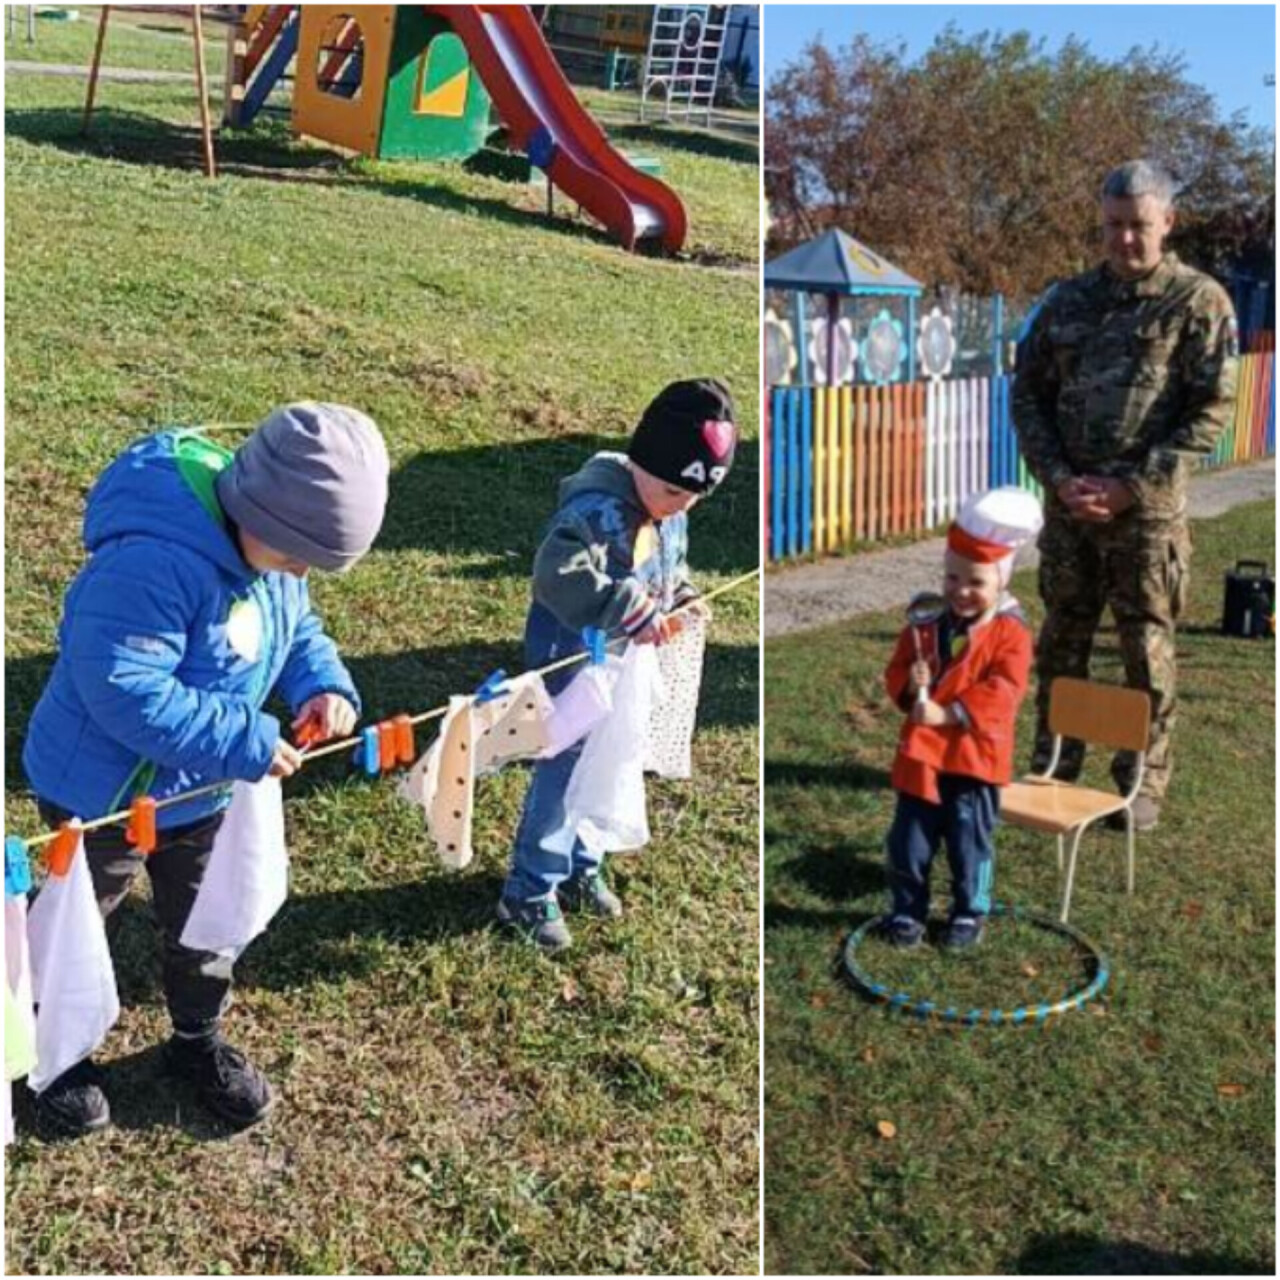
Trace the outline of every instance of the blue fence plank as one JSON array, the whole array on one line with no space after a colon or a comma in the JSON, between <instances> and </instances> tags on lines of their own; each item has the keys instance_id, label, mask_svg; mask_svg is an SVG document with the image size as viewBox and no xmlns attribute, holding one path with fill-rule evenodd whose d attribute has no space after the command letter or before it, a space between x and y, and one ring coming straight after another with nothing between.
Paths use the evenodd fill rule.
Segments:
<instances>
[{"instance_id":1,"label":"blue fence plank","mask_svg":"<svg viewBox=\"0 0 1280 1280\"><path fill-rule=\"evenodd\" d=\"M784 556L784 510L783 497L785 490L785 417L786 391L780 388L774 388L771 397L771 421L770 512L770 555L776 561Z\"/></svg>"},{"instance_id":2,"label":"blue fence plank","mask_svg":"<svg viewBox=\"0 0 1280 1280\"><path fill-rule=\"evenodd\" d=\"M789 392L787 396L787 555L793 557L800 548L799 532L800 528L800 421L796 411L799 406L795 392Z\"/></svg>"},{"instance_id":3,"label":"blue fence plank","mask_svg":"<svg viewBox=\"0 0 1280 1280\"><path fill-rule=\"evenodd\" d=\"M812 395L801 391L801 470L800 549L807 554L812 550L813 516L812 510L813 490L813 470Z\"/></svg>"}]
</instances>

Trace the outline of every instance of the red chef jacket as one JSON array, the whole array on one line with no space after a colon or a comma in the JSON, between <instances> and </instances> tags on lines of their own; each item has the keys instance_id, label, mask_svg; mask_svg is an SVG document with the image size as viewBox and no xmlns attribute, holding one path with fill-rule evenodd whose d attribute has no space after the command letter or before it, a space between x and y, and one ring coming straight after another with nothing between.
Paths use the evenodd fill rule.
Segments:
<instances>
[{"instance_id":1,"label":"red chef jacket","mask_svg":"<svg viewBox=\"0 0 1280 1280\"><path fill-rule=\"evenodd\" d=\"M930 697L942 707L960 703L969 723L935 728L904 721L891 774L891 784L896 790L939 804L938 774L958 774L1002 786L1012 780L1015 724L1018 708L1027 690L1033 651L1032 632L1012 597L1002 600L992 617L971 627L963 650L944 671ZM909 670L916 657L910 626L902 631L884 676L888 693L898 706L909 709L913 695L908 692Z\"/></svg>"}]
</instances>

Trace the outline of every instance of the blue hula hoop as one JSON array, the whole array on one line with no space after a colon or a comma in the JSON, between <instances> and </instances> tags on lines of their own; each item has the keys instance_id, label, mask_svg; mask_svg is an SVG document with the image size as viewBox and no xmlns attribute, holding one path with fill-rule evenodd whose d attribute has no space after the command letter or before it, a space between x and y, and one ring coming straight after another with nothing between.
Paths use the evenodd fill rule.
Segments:
<instances>
[{"instance_id":1,"label":"blue hula hoop","mask_svg":"<svg viewBox=\"0 0 1280 1280\"><path fill-rule=\"evenodd\" d=\"M991 1007L962 1010L955 1006L939 1007L935 1002L892 989L877 981L862 968L857 959L857 951L863 940L886 921L887 917L877 917L862 924L849 935L842 949L842 966L853 984L866 996L890 1010L918 1020L970 1027L980 1025L1022 1026L1043 1025L1053 1018L1081 1008L1099 996L1110 980L1110 963L1101 948L1078 929L1052 918L1005 903L995 903L989 913L1033 925L1069 939L1084 952L1088 982L1055 1001L1006 1009Z\"/></svg>"}]
</instances>

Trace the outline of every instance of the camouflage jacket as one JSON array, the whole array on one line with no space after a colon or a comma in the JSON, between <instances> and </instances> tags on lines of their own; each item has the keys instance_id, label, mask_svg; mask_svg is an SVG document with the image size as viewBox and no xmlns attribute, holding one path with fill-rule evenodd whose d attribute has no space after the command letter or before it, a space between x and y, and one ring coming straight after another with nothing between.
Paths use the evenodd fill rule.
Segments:
<instances>
[{"instance_id":1,"label":"camouflage jacket","mask_svg":"<svg viewBox=\"0 0 1280 1280\"><path fill-rule=\"evenodd\" d=\"M1013 403L1015 428L1026 463L1049 494L1073 475L1106 476L1124 480L1135 493L1139 518L1157 520L1180 517L1185 507L1185 455L1208 454L1233 414L1237 368L1236 320L1228 295L1215 281L1166 253L1154 271L1135 281L1122 281L1103 266L1062 283L1045 302L1018 354Z\"/></svg>"}]
</instances>

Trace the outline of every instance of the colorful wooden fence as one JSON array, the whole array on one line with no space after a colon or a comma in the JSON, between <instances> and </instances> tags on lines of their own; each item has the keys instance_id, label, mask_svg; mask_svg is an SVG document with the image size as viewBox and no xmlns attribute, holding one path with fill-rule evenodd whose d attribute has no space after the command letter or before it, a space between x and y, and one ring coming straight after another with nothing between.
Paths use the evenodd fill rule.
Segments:
<instances>
[{"instance_id":1,"label":"colorful wooden fence","mask_svg":"<svg viewBox=\"0 0 1280 1280\"><path fill-rule=\"evenodd\" d=\"M765 545L770 560L834 551L852 544L923 532L949 522L968 495L997 485L1016 484L1040 492L1019 452L1011 414L1012 377L996 377L874 387L774 387L767 395ZM1262 350L1242 357L1235 417L1206 465L1221 466L1275 454L1274 353L1264 341Z\"/></svg>"}]
</instances>

